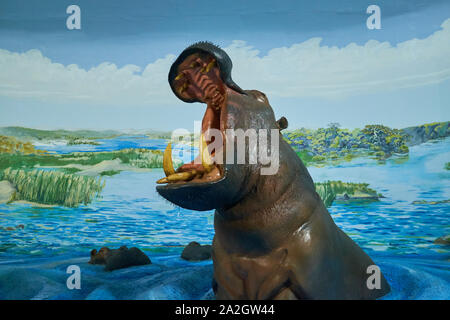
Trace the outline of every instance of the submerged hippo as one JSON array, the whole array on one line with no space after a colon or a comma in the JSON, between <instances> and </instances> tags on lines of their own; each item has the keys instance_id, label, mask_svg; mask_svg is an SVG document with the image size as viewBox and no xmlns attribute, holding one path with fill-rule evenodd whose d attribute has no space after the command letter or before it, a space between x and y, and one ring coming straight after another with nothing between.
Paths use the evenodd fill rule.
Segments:
<instances>
[{"instance_id":1,"label":"submerged hippo","mask_svg":"<svg viewBox=\"0 0 450 320\"><path fill-rule=\"evenodd\" d=\"M305 166L295 152L283 139L279 131L288 125L285 120L276 122L272 109L264 93L254 90L242 90L231 78L232 63L227 54L221 49L208 42L199 42L185 49L173 64L169 74L169 83L175 95L185 102L202 102L208 105L203 119L201 141L207 146L196 161L183 165L175 171L170 158L170 148L165 152L164 170L167 176L158 181L157 192L175 205L194 210L208 210L215 209L213 251L214 274L213 287L217 299L374 299L389 293L390 287L383 275L379 273L379 288L369 289L367 284L369 276L368 267L375 264L370 257L335 224L315 189L314 184ZM235 144L234 139L224 133L228 129L277 129L275 137L268 135L270 153L276 152L272 144L277 141L279 153L278 169L275 174L260 174L264 165L259 162L239 164L211 160L218 154L225 155L228 149L224 145ZM216 129L223 133L223 148L215 148L214 152L208 149L211 143L205 136L209 129ZM247 159L254 150L246 144L245 149ZM230 159L236 159L234 153Z\"/></svg>"}]
</instances>

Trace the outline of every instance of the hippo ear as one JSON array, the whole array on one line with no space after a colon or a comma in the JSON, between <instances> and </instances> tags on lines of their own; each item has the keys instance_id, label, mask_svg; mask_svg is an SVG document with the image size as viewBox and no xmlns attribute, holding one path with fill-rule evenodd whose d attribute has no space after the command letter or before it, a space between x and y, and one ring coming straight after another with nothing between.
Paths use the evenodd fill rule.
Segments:
<instances>
[{"instance_id":1,"label":"hippo ear","mask_svg":"<svg viewBox=\"0 0 450 320\"><path fill-rule=\"evenodd\" d=\"M283 115L278 121L277 119L277 124L280 130L280 131L286 129L288 126L288 121Z\"/></svg>"}]
</instances>

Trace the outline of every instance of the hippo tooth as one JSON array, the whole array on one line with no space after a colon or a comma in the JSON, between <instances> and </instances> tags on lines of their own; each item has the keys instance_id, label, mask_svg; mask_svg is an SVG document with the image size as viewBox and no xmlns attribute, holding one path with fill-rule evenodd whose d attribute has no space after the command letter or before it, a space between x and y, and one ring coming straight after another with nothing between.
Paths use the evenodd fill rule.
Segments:
<instances>
[{"instance_id":1,"label":"hippo tooth","mask_svg":"<svg viewBox=\"0 0 450 320\"><path fill-rule=\"evenodd\" d=\"M158 182L155 183L160 184L168 183L168 181L167 177L163 177L165 178L162 178L156 181Z\"/></svg>"},{"instance_id":2,"label":"hippo tooth","mask_svg":"<svg viewBox=\"0 0 450 320\"><path fill-rule=\"evenodd\" d=\"M188 86L187 82L185 82L179 89L179 94L181 94L186 90Z\"/></svg>"},{"instance_id":3,"label":"hippo tooth","mask_svg":"<svg viewBox=\"0 0 450 320\"><path fill-rule=\"evenodd\" d=\"M175 173L170 175L166 178L169 182L184 181L188 180L194 177L197 173L197 171L195 170L190 171L177 173Z\"/></svg>"},{"instance_id":4,"label":"hippo tooth","mask_svg":"<svg viewBox=\"0 0 450 320\"><path fill-rule=\"evenodd\" d=\"M184 74L183 73L179 73L181 74L178 74L176 78L174 79L176 80L180 80L183 76L184 78Z\"/></svg>"},{"instance_id":5,"label":"hippo tooth","mask_svg":"<svg viewBox=\"0 0 450 320\"><path fill-rule=\"evenodd\" d=\"M168 143L168 144L164 152L163 159L163 169L166 176L166 177L175 173L174 166L173 168L172 154L171 143Z\"/></svg>"},{"instance_id":6,"label":"hippo tooth","mask_svg":"<svg viewBox=\"0 0 450 320\"><path fill-rule=\"evenodd\" d=\"M202 132L200 139L200 150L202 162L202 165L206 172L209 173L214 167L213 160L212 162L211 156L208 149L205 138L203 133Z\"/></svg>"},{"instance_id":7,"label":"hippo tooth","mask_svg":"<svg viewBox=\"0 0 450 320\"><path fill-rule=\"evenodd\" d=\"M210 70L214 65L216 61L214 58L207 66L206 68L206 72L209 72Z\"/></svg>"}]
</instances>

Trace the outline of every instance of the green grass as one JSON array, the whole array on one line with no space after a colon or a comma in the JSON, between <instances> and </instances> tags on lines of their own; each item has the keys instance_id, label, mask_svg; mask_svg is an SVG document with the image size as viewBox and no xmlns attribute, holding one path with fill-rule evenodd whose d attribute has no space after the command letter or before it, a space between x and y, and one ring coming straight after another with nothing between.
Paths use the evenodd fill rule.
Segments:
<instances>
[{"instance_id":1,"label":"green grass","mask_svg":"<svg viewBox=\"0 0 450 320\"><path fill-rule=\"evenodd\" d=\"M80 169L76 168L69 167L67 168L60 168L59 171L70 174L76 173L81 171Z\"/></svg>"},{"instance_id":2,"label":"green grass","mask_svg":"<svg viewBox=\"0 0 450 320\"><path fill-rule=\"evenodd\" d=\"M102 176L112 176L117 174L121 172L120 170L107 170L109 171L104 171L99 174Z\"/></svg>"},{"instance_id":3,"label":"green grass","mask_svg":"<svg viewBox=\"0 0 450 320\"><path fill-rule=\"evenodd\" d=\"M104 187L104 182L100 178L96 178L54 171L34 170L15 170L8 168L2 172L2 179L7 180L14 184L17 190L15 200L25 200L42 204L57 205L61 205L69 207L76 207L80 204L89 204L94 198L98 197Z\"/></svg>"},{"instance_id":4,"label":"green grass","mask_svg":"<svg viewBox=\"0 0 450 320\"><path fill-rule=\"evenodd\" d=\"M325 182L321 182L315 183L316 191L319 195L327 207L331 206L335 199L337 195L342 194L346 194L350 196L367 196L377 197L381 196L374 190L368 187L369 184L365 183L347 183L340 181L327 181Z\"/></svg>"},{"instance_id":5,"label":"green grass","mask_svg":"<svg viewBox=\"0 0 450 320\"><path fill-rule=\"evenodd\" d=\"M450 162L447 162L445 165L445 169L448 170L450 170Z\"/></svg>"}]
</instances>

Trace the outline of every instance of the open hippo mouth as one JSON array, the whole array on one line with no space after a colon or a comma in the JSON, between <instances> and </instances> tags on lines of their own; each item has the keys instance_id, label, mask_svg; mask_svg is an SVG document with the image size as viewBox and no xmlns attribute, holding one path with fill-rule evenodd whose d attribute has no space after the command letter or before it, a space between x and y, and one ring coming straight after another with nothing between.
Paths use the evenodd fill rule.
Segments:
<instances>
[{"instance_id":1,"label":"open hippo mouth","mask_svg":"<svg viewBox=\"0 0 450 320\"><path fill-rule=\"evenodd\" d=\"M233 201L234 196L234 192L230 192L230 188L233 188L233 179L228 179L230 174L226 165L219 163L215 161L217 154L223 154L225 149L224 123L226 108L222 107L216 112L212 113L207 109L204 119L211 120L206 122L212 125L203 128L200 137L200 143L199 154L194 161L183 165L176 170L174 169L171 154L172 153L171 144L169 143L164 153L163 160L163 166L166 177L158 180L157 192L166 199L175 204L188 209L199 210L209 210L221 207ZM212 141L207 142L205 137L209 129L216 129L221 131L221 141L214 140L214 145L219 147L210 152Z\"/></svg>"},{"instance_id":2,"label":"open hippo mouth","mask_svg":"<svg viewBox=\"0 0 450 320\"><path fill-rule=\"evenodd\" d=\"M224 107L218 107L214 111L208 106L203 119L204 126L202 126L199 142L199 153L195 160L181 166L175 171L172 159L172 152L171 143L168 144L164 152L163 161L163 167L166 177L158 180L157 184L167 184L163 187L178 188L187 185L209 184L220 180L224 178L225 168L221 163L216 161L216 155L222 156L224 148L224 124L221 122L222 114L226 112ZM210 139L207 138L213 129L217 133L214 138ZM158 186L159 189L164 186ZM210 148L214 145L214 148Z\"/></svg>"},{"instance_id":3,"label":"open hippo mouth","mask_svg":"<svg viewBox=\"0 0 450 320\"><path fill-rule=\"evenodd\" d=\"M209 47L209 43L201 43L185 50L174 63L169 74L169 83L175 95L181 100L188 102L200 102L208 104L202 121L199 154L194 161L183 165L175 170L171 156L171 144L165 149L163 166L166 177L158 180L157 192L171 202L185 208L197 210L209 210L225 206L235 200L235 190L240 188L237 184L241 180L234 178L238 171L229 172L229 166L222 164L224 158L226 141L224 132L227 127L227 93L230 87L236 92L243 91L226 76L231 70L231 61L225 61L220 52L210 52L221 49Z\"/></svg>"}]
</instances>

